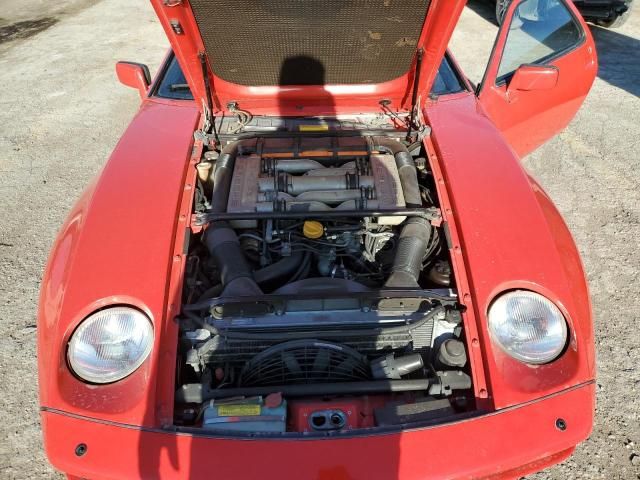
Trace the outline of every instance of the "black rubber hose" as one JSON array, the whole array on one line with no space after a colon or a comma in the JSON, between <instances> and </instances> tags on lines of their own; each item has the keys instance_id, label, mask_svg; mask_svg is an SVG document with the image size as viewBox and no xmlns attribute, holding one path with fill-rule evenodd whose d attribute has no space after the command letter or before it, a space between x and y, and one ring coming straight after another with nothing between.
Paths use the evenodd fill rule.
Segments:
<instances>
[{"instance_id":1,"label":"black rubber hose","mask_svg":"<svg viewBox=\"0 0 640 480\"><path fill-rule=\"evenodd\" d=\"M424 258L427 253L431 236L432 226L425 219L419 218L411 218L405 222L399 237L393 262L390 275L385 284L385 288L419 288L418 281L422 268Z\"/></svg>"},{"instance_id":2,"label":"black rubber hose","mask_svg":"<svg viewBox=\"0 0 640 480\"><path fill-rule=\"evenodd\" d=\"M300 267L305 257L305 253L302 251L294 251L290 256L284 257L278 261L261 269L255 271L253 275L254 280L260 285L267 284L276 280L284 278L289 279Z\"/></svg>"},{"instance_id":3,"label":"black rubber hose","mask_svg":"<svg viewBox=\"0 0 640 480\"><path fill-rule=\"evenodd\" d=\"M291 256L282 258L281 260L263 268L253 272L253 279L260 285L266 284L284 278L289 279L295 272L299 270L306 256L304 252L300 251L298 252L293 252ZM199 298L198 302L200 302L217 297L223 292L224 284L217 284L204 292Z\"/></svg>"},{"instance_id":4,"label":"black rubber hose","mask_svg":"<svg viewBox=\"0 0 640 480\"><path fill-rule=\"evenodd\" d=\"M240 146L248 141L238 141L229 144L223 148L215 164L214 181L211 203L211 213L222 213L226 212L235 162L236 157Z\"/></svg>"},{"instance_id":5,"label":"black rubber hose","mask_svg":"<svg viewBox=\"0 0 640 480\"><path fill-rule=\"evenodd\" d=\"M304 257L302 263L290 279L288 283L291 283L295 281L307 278L311 269L311 265L312 255L310 251L304 251Z\"/></svg>"},{"instance_id":6,"label":"black rubber hose","mask_svg":"<svg viewBox=\"0 0 640 480\"><path fill-rule=\"evenodd\" d=\"M208 289L199 297L198 302L200 302L204 300L215 298L219 296L222 292L224 287L222 284L218 284Z\"/></svg>"},{"instance_id":7,"label":"black rubber hose","mask_svg":"<svg viewBox=\"0 0 640 480\"><path fill-rule=\"evenodd\" d=\"M420 208L422 205L422 200L419 187L417 175L417 170L412 156L407 152L401 152L395 155L396 164L400 179L407 208Z\"/></svg>"},{"instance_id":8,"label":"black rubber hose","mask_svg":"<svg viewBox=\"0 0 640 480\"><path fill-rule=\"evenodd\" d=\"M390 138L380 137L372 137L373 149L387 152L394 155L407 208L418 208L422 206L422 202L417 175L417 170L413 158L404 144L396 140Z\"/></svg>"},{"instance_id":9,"label":"black rubber hose","mask_svg":"<svg viewBox=\"0 0 640 480\"><path fill-rule=\"evenodd\" d=\"M400 234L390 275L385 284L385 288L419 288L418 280L422 269L423 260L427 254L432 233L432 227L426 219L414 217L406 221ZM402 143L389 138L379 137L373 137L373 148L389 152L394 155L406 204L410 208L418 208L422 207L422 202L415 163L406 146Z\"/></svg>"},{"instance_id":10,"label":"black rubber hose","mask_svg":"<svg viewBox=\"0 0 640 480\"><path fill-rule=\"evenodd\" d=\"M220 296L236 296L261 295L262 291L254 280L252 271L246 260L235 231L225 222L216 222L205 231L203 240L212 258L220 270L221 283L225 288Z\"/></svg>"}]
</instances>

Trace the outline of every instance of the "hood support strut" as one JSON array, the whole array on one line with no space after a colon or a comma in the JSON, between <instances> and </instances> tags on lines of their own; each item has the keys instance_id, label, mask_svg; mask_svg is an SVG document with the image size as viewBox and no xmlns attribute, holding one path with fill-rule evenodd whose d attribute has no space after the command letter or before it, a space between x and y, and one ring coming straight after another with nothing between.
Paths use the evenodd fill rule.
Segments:
<instances>
[{"instance_id":1,"label":"hood support strut","mask_svg":"<svg viewBox=\"0 0 640 480\"><path fill-rule=\"evenodd\" d=\"M205 134L208 133L211 128L216 142L220 146L220 141L215 123L215 119L213 113L213 100L210 80L207 63L207 57L205 52L200 52L199 55L206 94L207 108L205 112L206 121L203 129Z\"/></svg>"},{"instance_id":2,"label":"hood support strut","mask_svg":"<svg viewBox=\"0 0 640 480\"><path fill-rule=\"evenodd\" d=\"M420 79L420 74L422 66L422 62L424 54L424 50L421 48L417 50L417 55L415 71L415 76L413 88L411 110L411 114L407 132L406 140L411 143L412 139L411 136L412 132L412 129L415 125L416 116L417 112L417 106L418 94Z\"/></svg>"}]
</instances>

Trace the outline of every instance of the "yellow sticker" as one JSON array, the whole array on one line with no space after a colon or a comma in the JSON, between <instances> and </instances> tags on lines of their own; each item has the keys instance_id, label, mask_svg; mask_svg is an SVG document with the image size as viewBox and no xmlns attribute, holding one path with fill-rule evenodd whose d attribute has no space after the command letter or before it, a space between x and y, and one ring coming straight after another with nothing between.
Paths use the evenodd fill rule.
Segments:
<instances>
[{"instance_id":1,"label":"yellow sticker","mask_svg":"<svg viewBox=\"0 0 640 480\"><path fill-rule=\"evenodd\" d=\"M242 404L238 405L222 405L218 406L218 416L256 416L260 415L261 411L261 406L256 404Z\"/></svg>"},{"instance_id":2,"label":"yellow sticker","mask_svg":"<svg viewBox=\"0 0 640 480\"><path fill-rule=\"evenodd\" d=\"M299 131L304 132L324 132L329 131L329 126L327 125L300 125L299 127Z\"/></svg>"}]
</instances>

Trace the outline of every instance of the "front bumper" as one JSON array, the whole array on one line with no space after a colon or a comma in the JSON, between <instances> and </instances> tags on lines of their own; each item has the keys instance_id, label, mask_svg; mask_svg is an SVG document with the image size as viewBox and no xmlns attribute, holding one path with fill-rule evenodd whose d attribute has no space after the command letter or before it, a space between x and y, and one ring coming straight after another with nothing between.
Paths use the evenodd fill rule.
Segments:
<instances>
[{"instance_id":1,"label":"front bumper","mask_svg":"<svg viewBox=\"0 0 640 480\"><path fill-rule=\"evenodd\" d=\"M480 417L444 425L395 433L328 439L277 439L243 440L170 433L165 431L99 421L45 408L41 414L47 455L54 466L70 476L89 479L176 478L205 479L315 479L319 480L376 479L476 478L480 477L515 478L558 462L567 457L578 443L587 438L591 430L594 408L594 384L588 383L548 397ZM86 452L79 457L76 451L79 444L86 444ZM564 430L557 427L561 418L566 426Z\"/></svg>"}]
</instances>

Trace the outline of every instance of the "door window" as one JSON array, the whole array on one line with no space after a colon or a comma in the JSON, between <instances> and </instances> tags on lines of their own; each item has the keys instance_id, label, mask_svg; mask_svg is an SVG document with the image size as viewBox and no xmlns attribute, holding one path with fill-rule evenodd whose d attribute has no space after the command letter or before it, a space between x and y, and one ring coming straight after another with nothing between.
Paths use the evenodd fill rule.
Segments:
<instances>
[{"instance_id":1,"label":"door window","mask_svg":"<svg viewBox=\"0 0 640 480\"><path fill-rule=\"evenodd\" d=\"M583 40L584 33L562 0L525 0L517 6L512 18L496 81L500 82L510 75L519 67L524 64L543 64L556 56L573 48Z\"/></svg>"}]
</instances>

